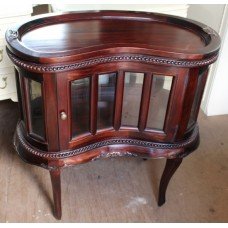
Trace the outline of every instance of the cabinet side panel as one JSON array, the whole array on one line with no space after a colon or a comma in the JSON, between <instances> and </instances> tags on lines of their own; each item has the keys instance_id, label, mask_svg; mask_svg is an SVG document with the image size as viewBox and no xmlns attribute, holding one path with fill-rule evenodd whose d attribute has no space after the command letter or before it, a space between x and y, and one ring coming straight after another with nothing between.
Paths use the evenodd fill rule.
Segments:
<instances>
[{"instance_id":1,"label":"cabinet side panel","mask_svg":"<svg viewBox=\"0 0 228 228\"><path fill-rule=\"evenodd\" d=\"M58 127L58 122L57 101L57 93L56 86L57 86L56 82L56 78L54 74L45 74L44 77L44 84L43 82L44 90L44 101L45 111L46 127L47 136L48 148L49 151L55 151L59 150L59 146Z\"/></svg>"},{"instance_id":2,"label":"cabinet side panel","mask_svg":"<svg viewBox=\"0 0 228 228\"><path fill-rule=\"evenodd\" d=\"M199 70L198 68L194 68L189 71L187 84L186 87L186 91L184 97L184 103L182 111L182 115L178 131L177 135L177 139L181 139L185 133L190 115L191 109L193 103L194 97L197 87Z\"/></svg>"}]
</instances>

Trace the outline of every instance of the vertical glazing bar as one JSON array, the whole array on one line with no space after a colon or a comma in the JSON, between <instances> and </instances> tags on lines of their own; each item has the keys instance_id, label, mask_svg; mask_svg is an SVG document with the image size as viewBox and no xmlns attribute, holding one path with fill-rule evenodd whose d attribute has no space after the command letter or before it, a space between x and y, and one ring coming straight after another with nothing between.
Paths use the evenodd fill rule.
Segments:
<instances>
[{"instance_id":1,"label":"vertical glazing bar","mask_svg":"<svg viewBox=\"0 0 228 228\"><path fill-rule=\"evenodd\" d=\"M121 124L122 110L123 95L124 85L124 73L123 71L119 71L118 73L116 87L115 98L115 102L114 119L114 128L115 130L119 130Z\"/></svg>"},{"instance_id":2,"label":"vertical glazing bar","mask_svg":"<svg viewBox=\"0 0 228 228\"><path fill-rule=\"evenodd\" d=\"M197 120L200 108L201 101L204 93L204 90L207 80L209 69L207 68L203 74L202 77L203 77L202 80L200 88L201 88L199 95L199 98L197 104L197 108L195 114L195 120Z\"/></svg>"},{"instance_id":3,"label":"vertical glazing bar","mask_svg":"<svg viewBox=\"0 0 228 228\"><path fill-rule=\"evenodd\" d=\"M143 87L142 91L142 95L140 109L139 120L138 127L139 131L144 131L144 130L146 127L148 114L150 102L150 98L152 85L152 74L147 73L144 77Z\"/></svg>"},{"instance_id":4,"label":"vertical glazing bar","mask_svg":"<svg viewBox=\"0 0 228 228\"><path fill-rule=\"evenodd\" d=\"M90 97L91 95L90 101L91 99L90 120L90 130L92 135L95 135L97 130L97 112L98 94L98 75L93 75L91 79L91 90Z\"/></svg>"},{"instance_id":5,"label":"vertical glazing bar","mask_svg":"<svg viewBox=\"0 0 228 228\"><path fill-rule=\"evenodd\" d=\"M31 121L30 108L29 95L28 80L26 77L22 77L22 84L24 92L25 104L25 108L27 119L27 130L30 134L32 130Z\"/></svg>"}]
</instances>

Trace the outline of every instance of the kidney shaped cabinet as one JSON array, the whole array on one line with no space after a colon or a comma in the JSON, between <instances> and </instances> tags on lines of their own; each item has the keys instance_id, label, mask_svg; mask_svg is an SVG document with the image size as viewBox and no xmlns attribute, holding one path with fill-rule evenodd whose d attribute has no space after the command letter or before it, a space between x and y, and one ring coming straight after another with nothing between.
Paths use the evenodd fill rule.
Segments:
<instances>
[{"instance_id":1,"label":"kidney shaped cabinet","mask_svg":"<svg viewBox=\"0 0 228 228\"><path fill-rule=\"evenodd\" d=\"M61 201L60 172L61 168L101 158L121 156L130 156L148 158L167 158L166 166L161 179L159 193L159 206L165 202L165 192L169 181L184 157L197 148L199 141L199 135L197 123L197 117L208 71L208 66L217 60L220 43L220 39L217 33L207 26L197 22L173 16L151 13L116 11L98 11L94 12L81 12L56 14L33 18L29 21L11 28L6 32L7 52L15 67L21 116L17 126L14 140L15 146L19 154L25 161L46 168L50 171L52 180L55 206L55 214L57 218L61 218Z\"/></svg>"}]
</instances>

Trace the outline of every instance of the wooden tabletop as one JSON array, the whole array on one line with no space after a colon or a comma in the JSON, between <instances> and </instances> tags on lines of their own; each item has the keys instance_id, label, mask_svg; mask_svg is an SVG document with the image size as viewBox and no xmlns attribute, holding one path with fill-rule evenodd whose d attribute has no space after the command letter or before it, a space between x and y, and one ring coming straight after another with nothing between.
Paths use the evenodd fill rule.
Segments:
<instances>
[{"instance_id":1,"label":"wooden tabletop","mask_svg":"<svg viewBox=\"0 0 228 228\"><path fill-rule=\"evenodd\" d=\"M6 34L6 38L10 51L20 57L34 61L50 63L61 61L67 61L68 58L73 56L77 58L81 55L85 55L92 56L94 52L117 53L138 53L164 57L170 57L180 59L188 59L193 60L211 56L217 53L220 45L220 39L217 33L207 26L191 20L173 16L161 14L123 11L91 11L87 12L75 12L59 14L49 14L45 16L34 17L29 21L9 29Z\"/></svg>"}]
</instances>

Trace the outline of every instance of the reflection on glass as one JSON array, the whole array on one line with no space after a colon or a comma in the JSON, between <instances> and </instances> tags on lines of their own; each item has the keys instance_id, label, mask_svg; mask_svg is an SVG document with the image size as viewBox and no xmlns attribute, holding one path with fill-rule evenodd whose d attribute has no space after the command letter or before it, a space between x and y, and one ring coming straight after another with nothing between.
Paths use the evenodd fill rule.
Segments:
<instances>
[{"instance_id":1,"label":"reflection on glass","mask_svg":"<svg viewBox=\"0 0 228 228\"><path fill-rule=\"evenodd\" d=\"M127 72L125 73L124 92L123 98L122 117L122 125L129 126L137 127L138 126L138 122L140 107L141 100L142 88L144 77L144 73L139 73Z\"/></svg>"},{"instance_id":2,"label":"reflection on glass","mask_svg":"<svg viewBox=\"0 0 228 228\"><path fill-rule=\"evenodd\" d=\"M43 138L45 137L44 128L44 122L43 105L42 94L41 83L30 79L28 79L29 94L30 102L30 106L31 124L31 132L42 137Z\"/></svg>"},{"instance_id":3,"label":"reflection on glass","mask_svg":"<svg viewBox=\"0 0 228 228\"><path fill-rule=\"evenodd\" d=\"M72 137L88 132L89 132L90 128L89 129L90 119L90 81L89 77L86 77L86 78L75 80L71 82L71 99L72 119Z\"/></svg>"},{"instance_id":4,"label":"reflection on glass","mask_svg":"<svg viewBox=\"0 0 228 228\"><path fill-rule=\"evenodd\" d=\"M200 94L202 90L202 85L203 79L202 81L203 75L204 72L200 74L198 79L196 93L195 91L195 95L193 103L191 110L190 117L187 128L190 128L195 122L197 118L197 113L200 100Z\"/></svg>"},{"instance_id":5,"label":"reflection on glass","mask_svg":"<svg viewBox=\"0 0 228 228\"><path fill-rule=\"evenodd\" d=\"M151 128L161 130L163 130L166 113L169 99L172 82L173 78L172 76L154 75L153 76L152 89L150 99L150 103L148 115L147 124L147 128Z\"/></svg>"},{"instance_id":6,"label":"reflection on glass","mask_svg":"<svg viewBox=\"0 0 228 228\"><path fill-rule=\"evenodd\" d=\"M110 74L105 74L99 75L98 82L98 106L97 125L97 129L101 129L113 126L114 103L115 99L115 93L116 77L116 73L108 73Z\"/></svg>"}]
</instances>

